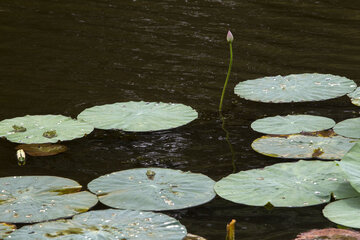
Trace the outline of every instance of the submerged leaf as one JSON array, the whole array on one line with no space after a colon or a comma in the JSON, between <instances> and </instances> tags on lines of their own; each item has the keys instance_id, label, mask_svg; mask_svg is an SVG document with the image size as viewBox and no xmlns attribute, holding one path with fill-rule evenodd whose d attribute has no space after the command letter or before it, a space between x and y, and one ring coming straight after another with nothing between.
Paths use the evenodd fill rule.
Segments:
<instances>
[{"instance_id":1,"label":"submerged leaf","mask_svg":"<svg viewBox=\"0 0 360 240\"><path fill-rule=\"evenodd\" d=\"M236 85L234 90L236 94L243 98L254 101L278 103L293 102L318 101L330 99L342 96L353 91L356 87L355 82L344 77L329 74L307 73L302 74L295 74L284 76L277 76L267 77L244 81Z\"/></svg>"},{"instance_id":2,"label":"submerged leaf","mask_svg":"<svg viewBox=\"0 0 360 240\"><path fill-rule=\"evenodd\" d=\"M101 129L119 129L124 131L139 132L156 131L174 128L184 125L196 119L198 115L196 111L190 107L182 104L146 102L134 102L122 102L97 106L86 109L78 115L78 119L83 120L91 124L96 128Z\"/></svg>"},{"instance_id":3,"label":"submerged leaf","mask_svg":"<svg viewBox=\"0 0 360 240\"><path fill-rule=\"evenodd\" d=\"M275 164L261 169L256 169L244 171L230 175L222 179L215 184L215 191L219 196L232 202L255 206L264 206L269 203L276 207L303 207L325 203L330 201L332 194L335 199L339 199L358 196L360 196L345 179L345 176L341 169L336 162L308 161L301 160L297 162Z\"/></svg>"},{"instance_id":4,"label":"submerged leaf","mask_svg":"<svg viewBox=\"0 0 360 240\"><path fill-rule=\"evenodd\" d=\"M328 228L324 229L315 229L298 235L295 240L346 240L360 240L360 233L352 230L344 229L331 228Z\"/></svg>"},{"instance_id":5,"label":"submerged leaf","mask_svg":"<svg viewBox=\"0 0 360 240\"><path fill-rule=\"evenodd\" d=\"M16 149L23 149L28 155L33 156L50 156L54 155L67 151L67 147L63 145L59 144L21 144L16 147Z\"/></svg>"},{"instance_id":6,"label":"submerged leaf","mask_svg":"<svg viewBox=\"0 0 360 240\"><path fill-rule=\"evenodd\" d=\"M152 210L156 211L180 209L187 208L203 204L209 201L215 197L213 187L215 182L211 179L203 174L199 174L177 170L157 168L140 168L116 172L102 176L92 181L88 184L88 188L91 192L96 193L99 197L100 202L108 206L115 208L142 210Z\"/></svg>"}]
</instances>

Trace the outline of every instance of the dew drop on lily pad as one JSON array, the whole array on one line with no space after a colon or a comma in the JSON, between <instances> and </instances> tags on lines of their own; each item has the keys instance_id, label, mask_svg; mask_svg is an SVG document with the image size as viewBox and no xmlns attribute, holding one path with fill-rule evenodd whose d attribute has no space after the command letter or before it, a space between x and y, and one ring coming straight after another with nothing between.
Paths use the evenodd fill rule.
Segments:
<instances>
[{"instance_id":1,"label":"dew drop on lily pad","mask_svg":"<svg viewBox=\"0 0 360 240\"><path fill-rule=\"evenodd\" d=\"M91 181L88 185L88 189L92 192L98 195L100 202L113 208L156 211L182 209L200 205L210 201L215 197L215 193L213 189L215 182L205 175L196 173L186 172L178 170L158 168L139 168L115 172L100 177Z\"/></svg>"},{"instance_id":2,"label":"dew drop on lily pad","mask_svg":"<svg viewBox=\"0 0 360 240\"><path fill-rule=\"evenodd\" d=\"M178 127L186 124L194 120L198 117L198 113L190 107L182 104L167 103L145 102L142 101L138 102L129 101L131 102L122 102L91 107L86 109L78 115L77 119L85 121L99 129L116 129L133 132L143 132L164 130Z\"/></svg>"}]
</instances>

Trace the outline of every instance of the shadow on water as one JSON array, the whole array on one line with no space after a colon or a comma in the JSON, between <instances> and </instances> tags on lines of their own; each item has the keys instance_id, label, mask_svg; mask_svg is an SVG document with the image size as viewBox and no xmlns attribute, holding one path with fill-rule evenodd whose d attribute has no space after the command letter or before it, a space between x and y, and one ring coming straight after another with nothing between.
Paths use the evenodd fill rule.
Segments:
<instances>
[{"instance_id":1,"label":"shadow on water","mask_svg":"<svg viewBox=\"0 0 360 240\"><path fill-rule=\"evenodd\" d=\"M233 94L234 85L243 80L272 75L310 72L329 73L345 76L359 83L360 43L359 25L360 17L360 1L288 1L283 0L267 1L247 0L243 1L219 0L189 1L152 1L80 0L76 1L40 0L0 0L0 120L30 114L60 114L76 117L84 108L102 104L134 100L173 102L189 105L199 112L199 119L181 128L160 132L128 135L115 131L96 131L83 139L68 142L69 151L53 157L31 157L25 167L18 167L14 154L14 144L0 139L0 176L23 175L54 175L72 178L85 185L97 176L119 170L145 166L173 168L203 173L217 180L231 173L236 166L236 171L257 168L284 161L260 155L253 151L250 146L251 142L261 135L250 130L251 122L262 117L280 114L306 113L330 117L337 121L357 116L359 111L346 97L317 103L285 104L268 104L251 102L239 98ZM224 239L226 223L233 218L237 219L237 238L242 239L290 239L300 232L308 229L335 226L322 216L320 207L269 210L230 203L218 197L209 203L192 209L171 212L193 233L212 239ZM228 62L228 46L225 38L228 28L232 31L235 39L233 44L234 62L223 108L226 124L219 120L218 105Z\"/></svg>"}]
</instances>

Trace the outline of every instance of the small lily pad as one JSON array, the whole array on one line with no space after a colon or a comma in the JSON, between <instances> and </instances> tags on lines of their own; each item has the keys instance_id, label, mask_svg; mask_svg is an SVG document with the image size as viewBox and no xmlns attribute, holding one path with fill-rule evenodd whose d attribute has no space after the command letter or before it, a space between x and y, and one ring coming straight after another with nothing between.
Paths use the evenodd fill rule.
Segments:
<instances>
[{"instance_id":1,"label":"small lily pad","mask_svg":"<svg viewBox=\"0 0 360 240\"><path fill-rule=\"evenodd\" d=\"M100 202L110 207L123 209L146 210L152 210L156 211L180 209L187 208L203 204L209 201L215 197L215 193L213 189L215 182L211 179L203 174L199 174L177 170L157 168L140 168L116 172L102 176L92 181L88 184L88 189L92 192L98 195Z\"/></svg>"},{"instance_id":2,"label":"small lily pad","mask_svg":"<svg viewBox=\"0 0 360 240\"><path fill-rule=\"evenodd\" d=\"M3 239L13 232L16 228L16 226L12 224L2 223L0 223L0 239Z\"/></svg>"},{"instance_id":3,"label":"small lily pad","mask_svg":"<svg viewBox=\"0 0 360 240\"><path fill-rule=\"evenodd\" d=\"M334 131L338 134L346 137L353 138L360 138L360 127L359 129L360 123L360 118L350 118L352 119L347 119L338 123L334 126Z\"/></svg>"},{"instance_id":4,"label":"small lily pad","mask_svg":"<svg viewBox=\"0 0 360 240\"><path fill-rule=\"evenodd\" d=\"M341 169L335 162L311 161L305 161L301 160L297 162L275 164L261 169L256 169L244 171L230 175L222 179L215 184L215 191L219 196L232 202L255 206L260 206L271 205L275 207L302 207L326 203L329 202L332 196L336 199L354 197L359 195L345 179L345 176Z\"/></svg>"},{"instance_id":5,"label":"small lily pad","mask_svg":"<svg viewBox=\"0 0 360 240\"><path fill-rule=\"evenodd\" d=\"M288 115L286 116L279 116L269 117L261 119L256 120L251 124L251 128L256 131L267 134L292 134L304 132L309 132L320 131L332 128L335 124L335 121L329 118L319 116L307 115Z\"/></svg>"},{"instance_id":6,"label":"small lily pad","mask_svg":"<svg viewBox=\"0 0 360 240\"><path fill-rule=\"evenodd\" d=\"M257 152L267 156L283 158L306 159L314 158L321 159L341 159L350 148L359 140L355 139L347 138L340 136L323 137L300 134L293 134L295 135L271 136L264 136L253 141L252 148Z\"/></svg>"},{"instance_id":7,"label":"small lily pad","mask_svg":"<svg viewBox=\"0 0 360 240\"><path fill-rule=\"evenodd\" d=\"M17 150L22 149L29 155L32 156L50 156L58 154L66 151L67 149L67 147L63 145L59 144L21 144L16 147Z\"/></svg>"},{"instance_id":8,"label":"small lily pad","mask_svg":"<svg viewBox=\"0 0 360 240\"><path fill-rule=\"evenodd\" d=\"M356 143L345 155L339 163L339 165L342 169L347 177L347 179L354 188L355 189L359 192L360 192L360 143Z\"/></svg>"},{"instance_id":9,"label":"small lily pad","mask_svg":"<svg viewBox=\"0 0 360 240\"><path fill-rule=\"evenodd\" d=\"M310 231L302 233L297 236L295 240L360 240L360 234L359 232L347 229L327 228L325 229L314 229Z\"/></svg>"},{"instance_id":10,"label":"small lily pad","mask_svg":"<svg viewBox=\"0 0 360 240\"><path fill-rule=\"evenodd\" d=\"M6 137L11 142L30 144L53 143L60 141L65 141L80 138L92 132L94 127L86 123L75 120L71 118L60 115L28 115L23 117L18 117L4 120L0 122L0 136ZM22 129L21 131L14 129Z\"/></svg>"},{"instance_id":11,"label":"small lily pad","mask_svg":"<svg viewBox=\"0 0 360 240\"><path fill-rule=\"evenodd\" d=\"M353 104L357 106L360 106L360 87L357 87L355 91L348 94L347 95L350 99L352 103Z\"/></svg>"},{"instance_id":12,"label":"small lily pad","mask_svg":"<svg viewBox=\"0 0 360 240\"><path fill-rule=\"evenodd\" d=\"M353 198L345 199L333 202L327 205L323 210L323 215L331 221L338 224L349 227L356 228L360 228L360 197L355 197L357 198Z\"/></svg>"},{"instance_id":13,"label":"small lily pad","mask_svg":"<svg viewBox=\"0 0 360 240\"><path fill-rule=\"evenodd\" d=\"M82 212L86 211L95 205L98 201L96 196L86 191L81 191L82 186L72 180L64 178L51 176L16 176L12 177L6 177L0 178L0 221L12 223L29 223L45 221L65 217L69 217Z\"/></svg>"},{"instance_id":14,"label":"small lily pad","mask_svg":"<svg viewBox=\"0 0 360 240\"><path fill-rule=\"evenodd\" d=\"M92 211L74 216L72 220L59 220L25 226L12 233L9 238L16 240L31 240L35 239L39 240L50 239L62 239L81 240L85 239L100 240L108 239L139 240L158 240L162 239L171 240L182 240L187 234L186 228L175 219L164 214L149 212L143 212L131 210L119 210L109 209L105 210Z\"/></svg>"},{"instance_id":15,"label":"small lily pad","mask_svg":"<svg viewBox=\"0 0 360 240\"><path fill-rule=\"evenodd\" d=\"M263 102L281 103L292 102L320 101L339 97L351 92L356 88L355 82L344 77L329 74L307 73L302 74L295 74L284 76L277 76L267 77L244 81L237 84L234 90L236 94L243 98L254 101Z\"/></svg>"},{"instance_id":16,"label":"small lily pad","mask_svg":"<svg viewBox=\"0 0 360 240\"><path fill-rule=\"evenodd\" d=\"M85 110L78 115L78 119L83 120L91 124L96 128L101 129L119 129L124 131L137 132L157 131L174 128L184 125L192 121L198 117L198 115L196 111L190 107L182 104L148 102L147 102L123 102L92 107Z\"/></svg>"}]
</instances>

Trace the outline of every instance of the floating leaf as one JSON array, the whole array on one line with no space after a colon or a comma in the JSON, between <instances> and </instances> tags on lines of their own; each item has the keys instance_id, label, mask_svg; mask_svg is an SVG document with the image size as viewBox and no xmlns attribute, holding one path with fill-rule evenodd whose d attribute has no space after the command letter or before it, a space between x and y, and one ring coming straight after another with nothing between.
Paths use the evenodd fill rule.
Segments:
<instances>
[{"instance_id":1,"label":"floating leaf","mask_svg":"<svg viewBox=\"0 0 360 240\"><path fill-rule=\"evenodd\" d=\"M180 224L177 220L164 214L149 212L144 212L129 210L119 210L110 209L106 210L91 211L74 216L72 220L61 220L48 222L25 226L11 234L10 238L14 240L31 240L35 239L39 240L48 239L62 239L81 240L85 239L100 240L106 239L133 240L158 240L162 239L171 240L181 240L185 237L187 232L184 226Z\"/></svg>"},{"instance_id":2,"label":"floating leaf","mask_svg":"<svg viewBox=\"0 0 360 240\"><path fill-rule=\"evenodd\" d=\"M181 104L146 102L134 102L123 102L92 107L85 110L78 115L78 118L87 122L100 129L120 129L124 131L139 132L156 131L174 128L184 125L192 121L198 117L198 113L191 107Z\"/></svg>"},{"instance_id":3,"label":"floating leaf","mask_svg":"<svg viewBox=\"0 0 360 240\"><path fill-rule=\"evenodd\" d=\"M345 138L341 136L324 137L298 134L293 135L275 136L264 136L253 141L252 148L257 152L267 156L283 158L287 158L304 159L308 158L329 159L341 159L345 154L358 140L356 139Z\"/></svg>"},{"instance_id":4,"label":"floating leaf","mask_svg":"<svg viewBox=\"0 0 360 240\"><path fill-rule=\"evenodd\" d=\"M347 229L327 228L325 229L315 229L298 235L295 240L360 240L360 233L352 230Z\"/></svg>"},{"instance_id":5,"label":"floating leaf","mask_svg":"<svg viewBox=\"0 0 360 240\"><path fill-rule=\"evenodd\" d=\"M326 218L335 223L345 226L355 228L360 228L360 197L356 197L358 198L353 198L345 199L333 202L329 204L323 209L323 213Z\"/></svg>"},{"instance_id":6,"label":"floating leaf","mask_svg":"<svg viewBox=\"0 0 360 240\"><path fill-rule=\"evenodd\" d=\"M46 143L54 143L60 141L65 141L83 137L93 131L94 127L86 123L75 120L71 118L60 115L28 115L23 117L18 117L4 120L0 122L0 135L5 137L12 142L30 144L39 143L37 144ZM26 128L26 131L14 131L14 125L17 128Z\"/></svg>"},{"instance_id":7,"label":"floating leaf","mask_svg":"<svg viewBox=\"0 0 360 240\"><path fill-rule=\"evenodd\" d=\"M347 179L353 187L355 189L359 192L360 192L360 143L356 143L345 155L339 163L339 165L342 169L347 177Z\"/></svg>"},{"instance_id":8,"label":"floating leaf","mask_svg":"<svg viewBox=\"0 0 360 240\"><path fill-rule=\"evenodd\" d=\"M347 95L350 99L353 104L357 106L360 106L360 87L357 87L355 91L348 94Z\"/></svg>"},{"instance_id":9,"label":"floating leaf","mask_svg":"<svg viewBox=\"0 0 360 240\"><path fill-rule=\"evenodd\" d=\"M347 119L338 123L334 126L334 131L338 134L346 137L355 138L360 138L360 118L354 118L350 119Z\"/></svg>"},{"instance_id":10,"label":"floating leaf","mask_svg":"<svg viewBox=\"0 0 360 240\"><path fill-rule=\"evenodd\" d=\"M279 116L269 117L261 119L256 120L251 124L251 128L256 131L267 134L292 134L304 132L309 132L320 131L332 128L335 124L335 121L329 118L317 116L309 115L288 115L286 116Z\"/></svg>"},{"instance_id":11,"label":"floating leaf","mask_svg":"<svg viewBox=\"0 0 360 240\"><path fill-rule=\"evenodd\" d=\"M71 216L86 211L97 203L96 196L86 191L80 191L82 186L72 180L64 178L51 176L16 176L0 178L0 221L14 223L28 223L45 221L58 218Z\"/></svg>"},{"instance_id":12,"label":"floating leaf","mask_svg":"<svg viewBox=\"0 0 360 240\"><path fill-rule=\"evenodd\" d=\"M330 201L332 194L335 199L339 199L358 196L358 194L345 179L345 176L341 169L335 162L309 161L301 160L297 162L275 164L261 169L256 169L244 171L230 175L222 179L215 184L215 191L221 197L236 203L257 206L263 206L270 204L275 207L303 207L325 203Z\"/></svg>"},{"instance_id":13,"label":"floating leaf","mask_svg":"<svg viewBox=\"0 0 360 240\"><path fill-rule=\"evenodd\" d=\"M292 102L318 101L330 99L342 96L353 91L356 87L355 82L347 78L329 74L305 73L303 74L295 74L284 76L279 76L267 77L244 81L237 84L234 90L236 94L243 98L254 101L279 103Z\"/></svg>"},{"instance_id":14,"label":"floating leaf","mask_svg":"<svg viewBox=\"0 0 360 240\"><path fill-rule=\"evenodd\" d=\"M0 239L3 239L13 232L16 228L16 226L11 224L4 223L0 223Z\"/></svg>"},{"instance_id":15,"label":"floating leaf","mask_svg":"<svg viewBox=\"0 0 360 240\"><path fill-rule=\"evenodd\" d=\"M67 147L63 145L59 144L21 144L16 147L16 149L23 149L28 155L33 156L50 156L58 154L66 151L67 149Z\"/></svg>"},{"instance_id":16,"label":"floating leaf","mask_svg":"<svg viewBox=\"0 0 360 240\"><path fill-rule=\"evenodd\" d=\"M108 206L115 208L142 210L156 210L154 211L181 209L200 205L209 201L215 197L213 187L215 182L208 177L202 174L198 174L177 170L157 168L140 168L116 172L102 176L90 182L87 186L91 192L96 193L99 197L100 202ZM152 173L150 178L148 173Z\"/></svg>"}]
</instances>

